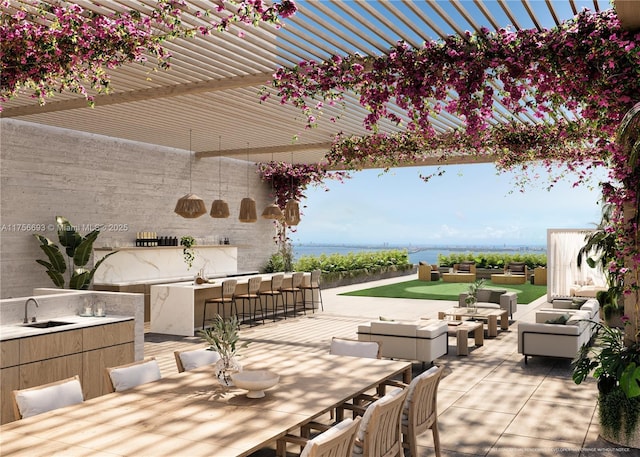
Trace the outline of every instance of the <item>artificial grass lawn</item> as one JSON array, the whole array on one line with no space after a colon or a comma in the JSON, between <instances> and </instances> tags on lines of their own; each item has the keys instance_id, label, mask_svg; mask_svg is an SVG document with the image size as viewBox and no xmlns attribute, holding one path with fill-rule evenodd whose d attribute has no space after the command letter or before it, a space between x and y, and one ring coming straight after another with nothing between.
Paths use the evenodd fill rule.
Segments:
<instances>
[{"instance_id":1,"label":"artificial grass lawn","mask_svg":"<svg viewBox=\"0 0 640 457\"><path fill-rule=\"evenodd\" d=\"M362 296L418 299L445 300L458 301L459 294L468 290L469 283L452 283L440 281L431 281L412 280L404 282L396 283L387 285L344 293L339 295L354 296ZM528 283L520 285L510 285L494 284L488 279L483 288L503 289L508 291L518 292L518 304L528 304L547 293L547 285L532 285Z\"/></svg>"}]
</instances>

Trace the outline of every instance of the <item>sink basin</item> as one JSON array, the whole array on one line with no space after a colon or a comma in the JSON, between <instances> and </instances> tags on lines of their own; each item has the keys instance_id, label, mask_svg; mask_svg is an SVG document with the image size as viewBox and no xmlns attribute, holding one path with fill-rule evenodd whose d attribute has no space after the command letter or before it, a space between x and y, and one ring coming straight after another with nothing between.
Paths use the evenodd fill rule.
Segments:
<instances>
[{"instance_id":1,"label":"sink basin","mask_svg":"<svg viewBox=\"0 0 640 457\"><path fill-rule=\"evenodd\" d=\"M36 322L22 325L25 327L36 328L48 328L74 324L70 322L56 321L43 321L41 322Z\"/></svg>"}]
</instances>

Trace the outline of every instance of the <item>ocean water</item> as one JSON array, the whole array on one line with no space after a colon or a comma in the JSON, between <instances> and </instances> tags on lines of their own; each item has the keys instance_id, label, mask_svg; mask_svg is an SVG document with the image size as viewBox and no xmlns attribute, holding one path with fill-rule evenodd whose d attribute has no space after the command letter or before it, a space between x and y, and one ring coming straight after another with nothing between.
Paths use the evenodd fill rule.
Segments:
<instances>
[{"instance_id":1,"label":"ocean water","mask_svg":"<svg viewBox=\"0 0 640 457\"><path fill-rule=\"evenodd\" d=\"M417 264L422 261L432 264L437 264L439 254L446 255L469 252L480 253L478 252L486 253L523 254L527 253L546 254L546 246L519 246L515 247L485 246L456 246L422 247L418 246L380 245L340 245L318 244L293 244L294 261L302 256L319 256L323 254L343 254L394 249L407 249L409 253L409 261L413 264Z\"/></svg>"}]
</instances>

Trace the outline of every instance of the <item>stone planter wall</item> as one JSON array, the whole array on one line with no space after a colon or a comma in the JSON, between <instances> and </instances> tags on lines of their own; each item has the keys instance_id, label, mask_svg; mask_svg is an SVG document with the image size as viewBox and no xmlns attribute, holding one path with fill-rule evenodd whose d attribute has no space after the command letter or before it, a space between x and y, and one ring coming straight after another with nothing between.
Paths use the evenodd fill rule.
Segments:
<instances>
[{"instance_id":1,"label":"stone planter wall","mask_svg":"<svg viewBox=\"0 0 640 457\"><path fill-rule=\"evenodd\" d=\"M356 270L347 272L333 273L323 273L321 277L321 285L322 289L338 287L391 278L413 275L417 274L417 266L410 266L406 269L402 270L388 270L377 272L371 272L367 270Z\"/></svg>"}]
</instances>

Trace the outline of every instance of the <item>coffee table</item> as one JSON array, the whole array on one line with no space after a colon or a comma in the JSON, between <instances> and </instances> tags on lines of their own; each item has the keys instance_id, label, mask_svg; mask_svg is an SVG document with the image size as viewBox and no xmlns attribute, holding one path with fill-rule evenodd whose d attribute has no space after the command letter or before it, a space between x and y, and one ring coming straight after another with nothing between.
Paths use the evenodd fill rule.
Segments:
<instances>
[{"instance_id":1,"label":"coffee table","mask_svg":"<svg viewBox=\"0 0 640 457\"><path fill-rule=\"evenodd\" d=\"M476 277L476 273L442 273L443 282L451 282L470 283L475 281Z\"/></svg>"},{"instance_id":2,"label":"coffee table","mask_svg":"<svg viewBox=\"0 0 640 457\"><path fill-rule=\"evenodd\" d=\"M448 326L448 334L456 337L457 343L457 356L465 356L469 354L468 343L469 336L473 331L475 346L482 346L484 342L484 328L482 322L466 321L451 321Z\"/></svg>"},{"instance_id":3,"label":"coffee table","mask_svg":"<svg viewBox=\"0 0 640 457\"><path fill-rule=\"evenodd\" d=\"M491 281L495 284L510 284L514 285L521 284L525 284L527 279L525 275L501 274L491 274Z\"/></svg>"},{"instance_id":4,"label":"coffee table","mask_svg":"<svg viewBox=\"0 0 640 457\"><path fill-rule=\"evenodd\" d=\"M454 307L443 311L439 311L438 316L439 319L446 319L447 316L451 316L458 320L466 320L463 318L487 321L487 333L488 337L496 337L498 332L497 327L499 317L501 330L508 330L509 324L507 310L488 308L478 308L474 311L464 307Z\"/></svg>"}]
</instances>

